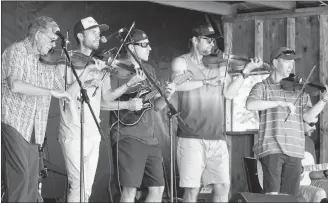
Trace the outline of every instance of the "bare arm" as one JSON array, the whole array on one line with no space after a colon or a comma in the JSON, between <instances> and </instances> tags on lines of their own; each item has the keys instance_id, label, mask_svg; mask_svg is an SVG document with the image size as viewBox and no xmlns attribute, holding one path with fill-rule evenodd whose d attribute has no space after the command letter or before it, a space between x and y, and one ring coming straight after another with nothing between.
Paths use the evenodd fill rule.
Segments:
<instances>
[{"instance_id":1,"label":"bare arm","mask_svg":"<svg viewBox=\"0 0 328 203\"><path fill-rule=\"evenodd\" d=\"M234 98L237 94L239 90L244 83L245 79L242 75L240 75L232 82L231 82L229 86L225 89L224 94L225 98L230 100ZM246 76L253 70L262 66L263 64L262 60L255 58L256 59L251 59L251 61L245 65L243 72Z\"/></svg>"},{"instance_id":2,"label":"bare arm","mask_svg":"<svg viewBox=\"0 0 328 203\"><path fill-rule=\"evenodd\" d=\"M304 121L308 122L308 123L320 114L324 108L327 102L328 98L328 92L326 91L325 91L322 96L322 99L319 101L312 107L309 110L303 114L303 117ZM328 89L328 87L326 84L326 89Z\"/></svg>"},{"instance_id":3,"label":"bare arm","mask_svg":"<svg viewBox=\"0 0 328 203\"><path fill-rule=\"evenodd\" d=\"M182 73L187 70L187 64L184 58L179 57L175 59L174 59L171 65L172 67L172 73L171 77L173 80L175 76L180 74L184 74ZM191 81L184 83L181 84L176 87L176 91L188 91L202 87L204 85L203 81L195 81L191 80Z\"/></svg>"}]
</instances>

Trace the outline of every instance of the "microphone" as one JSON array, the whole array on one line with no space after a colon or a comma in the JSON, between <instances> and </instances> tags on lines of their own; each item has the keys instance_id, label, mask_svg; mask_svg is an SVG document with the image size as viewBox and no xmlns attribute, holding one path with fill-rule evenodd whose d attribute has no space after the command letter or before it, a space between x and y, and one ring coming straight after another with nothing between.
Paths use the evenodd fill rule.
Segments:
<instances>
[{"instance_id":1,"label":"microphone","mask_svg":"<svg viewBox=\"0 0 328 203\"><path fill-rule=\"evenodd\" d=\"M118 30L118 31L111 34L105 37L106 36L101 36L100 41L103 43L107 43L109 39L118 34L122 33L125 29L126 28L122 28Z\"/></svg>"},{"instance_id":2,"label":"microphone","mask_svg":"<svg viewBox=\"0 0 328 203\"><path fill-rule=\"evenodd\" d=\"M66 39L65 38L60 32L61 31L56 31L56 33L55 34L61 39L63 43L68 43L70 42Z\"/></svg>"}]
</instances>

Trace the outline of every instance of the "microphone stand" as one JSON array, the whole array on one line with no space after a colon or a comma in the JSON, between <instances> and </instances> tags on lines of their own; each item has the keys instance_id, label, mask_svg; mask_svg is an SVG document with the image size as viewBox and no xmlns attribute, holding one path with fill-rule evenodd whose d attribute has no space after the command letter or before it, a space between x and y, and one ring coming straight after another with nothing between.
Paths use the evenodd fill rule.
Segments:
<instances>
[{"instance_id":1,"label":"microphone stand","mask_svg":"<svg viewBox=\"0 0 328 203\"><path fill-rule=\"evenodd\" d=\"M105 138L100 126L97 120L93 110L90 104L90 100L87 94L87 90L82 87L82 82L81 82L69 55L65 46L65 42L62 38L62 44L61 42L62 49L63 49L68 61L71 65L72 70L75 77L80 87L81 97L80 101L81 103L80 121L81 123L81 138L80 142L81 147L80 160L80 202L84 202L84 130L83 126L84 122L84 102L87 103L88 107L97 126L97 127L102 139L104 140Z\"/></svg>"},{"instance_id":2,"label":"microphone stand","mask_svg":"<svg viewBox=\"0 0 328 203\"><path fill-rule=\"evenodd\" d=\"M170 146L170 159L171 157L170 166L170 202L172 203L174 202L173 193L174 187L173 189L173 184L175 181L174 173L175 169L174 170L175 160L173 142L173 132L172 134L173 128L172 130L173 117L176 117L179 122L185 127L189 127L187 125L180 116L179 114L180 114L175 108L168 100L160 88L156 83L152 77L150 75L143 67L139 60L135 55L127 46L125 42L123 42L123 44L125 48L131 55L138 64L143 71L145 75L150 82L157 90L163 98L169 109L168 113L167 114L169 118L169 126Z\"/></svg>"}]
</instances>

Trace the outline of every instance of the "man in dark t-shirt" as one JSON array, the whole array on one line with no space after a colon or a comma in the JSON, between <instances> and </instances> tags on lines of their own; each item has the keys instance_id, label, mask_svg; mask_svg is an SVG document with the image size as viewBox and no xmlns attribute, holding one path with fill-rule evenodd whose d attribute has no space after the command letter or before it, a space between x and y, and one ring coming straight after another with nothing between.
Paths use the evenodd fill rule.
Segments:
<instances>
[{"instance_id":1,"label":"man in dark t-shirt","mask_svg":"<svg viewBox=\"0 0 328 203\"><path fill-rule=\"evenodd\" d=\"M134 202L137 190L137 188L144 187L148 188L148 194L146 198L146 202L161 202L164 189L163 160L161 150L157 139L154 134L154 129L155 111L163 109L166 105L163 98L159 94L153 93L154 88L148 79L142 81L136 85L130 85L127 81L136 73L141 78L145 78L144 73L140 68L139 65L128 50L123 50L117 64L117 72L111 75L111 87L114 89L125 83L128 88L123 95L117 95L118 102L103 103L102 109L111 110L121 109L119 112L111 113L110 121L112 125L110 130L111 140L113 147L113 155L115 170L118 180L119 187L123 187L120 202ZM146 33L137 29L131 31L130 36L132 40L127 47L132 52L139 58L143 69L154 79L156 79L155 70L151 65L145 63L148 59L151 48ZM172 83L165 85L164 94L167 99L170 99L175 90L175 85ZM136 95L145 93L149 99L136 98ZM135 108L129 108L129 101L134 101ZM135 111L129 111L129 109L135 109ZM153 97L148 96L153 94Z\"/></svg>"}]
</instances>

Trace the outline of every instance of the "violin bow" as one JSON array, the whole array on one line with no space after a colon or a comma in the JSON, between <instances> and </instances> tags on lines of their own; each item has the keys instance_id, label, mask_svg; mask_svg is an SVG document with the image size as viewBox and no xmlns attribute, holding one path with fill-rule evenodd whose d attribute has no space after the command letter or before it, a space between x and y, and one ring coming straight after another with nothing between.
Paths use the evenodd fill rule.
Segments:
<instances>
[{"instance_id":1,"label":"violin bow","mask_svg":"<svg viewBox=\"0 0 328 203\"><path fill-rule=\"evenodd\" d=\"M316 68L317 64L315 64L312 69L309 75L303 85L300 91L300 92L297 97L295 102L294 103L295 106L297 102L300 97L304 92L305 87L307 83L308 83L310 78L313 73L314 69ZM286 116L285 122L287 121L291 113L292 112L289 112L287 118Z\"/></svg>"}]
</instances>

